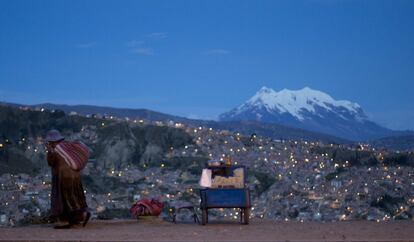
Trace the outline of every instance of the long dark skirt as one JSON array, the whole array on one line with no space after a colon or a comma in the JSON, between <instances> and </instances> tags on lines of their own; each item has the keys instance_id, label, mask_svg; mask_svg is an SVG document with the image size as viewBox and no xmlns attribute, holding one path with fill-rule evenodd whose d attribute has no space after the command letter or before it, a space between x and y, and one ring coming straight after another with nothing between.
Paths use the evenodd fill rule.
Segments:
<instances>
[{"instance_id":1,"label":"long dark skirt","mask_svg":"<svg viewBox=\"0 0 414 242\"><path fill-rule=\"evenodd\" d=\"M64 221L68 221L72 223L78 223L82 221L84 213L87 209L87 205L83 187L81 182L80 173L72 170L64 161L65 160L58 158L55 162L52 168L52 182L51 205L51 211L52 215Z\"/></svg>"}]
</instances>

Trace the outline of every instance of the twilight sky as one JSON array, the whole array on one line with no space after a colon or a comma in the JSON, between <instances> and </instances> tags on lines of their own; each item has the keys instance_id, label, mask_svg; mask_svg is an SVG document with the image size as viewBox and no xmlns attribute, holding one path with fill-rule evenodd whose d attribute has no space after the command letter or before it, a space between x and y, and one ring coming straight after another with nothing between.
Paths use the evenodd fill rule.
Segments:
<instances>
[{"instance_id":1,"label":"twilight sky","mask_svg":"<svg viewBox=\"0 0 414 242\"><path fill-rule=\"evenodd\" d=\"M394 129L414 129L414 0L330 0L274 1L196 1L102 1L38 1L0 0L0 101L33 104L47 102L71 104L89 104L119 107L146 108L187 117L211 118L240 104L252 96L262 85L278 90L285 88L298 89L308 86L325 92L337 99L346 99L360 104L365 111L374 121Z\"/></svg>"}]
</instances>

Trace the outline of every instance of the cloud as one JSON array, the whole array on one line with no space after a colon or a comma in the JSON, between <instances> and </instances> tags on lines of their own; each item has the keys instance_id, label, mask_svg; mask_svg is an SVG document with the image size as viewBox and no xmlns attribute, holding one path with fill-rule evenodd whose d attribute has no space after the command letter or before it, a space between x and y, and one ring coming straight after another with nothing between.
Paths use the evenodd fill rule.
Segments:
<instances>
[{"instance_id":1,"label":"cloud","mask_svg":"<svg viewBox=\"0 0 414 242\"><path fill-rule=\"evenodd\" d=\"M146 42L150 42L152 41L147 39L147 41L139 40L131 40L127 42L126 41L126 46L131 49L132 52L138 54L143 55L150 56L154 55L154 51L153 48L145 46ZM164 39L168 37L168 33L166 32L154 32L143 36L153 40L157 40Z\"/></svg>"},{"instance_id":2,"label":"cloud","mask_svg":"<svg viewBox=\"0 0 414 242\"><path fill-rule=\"evenodd\" d=\"M168 33L166 32L155 32L151 33L145 36L153 39L155 39L159 40L160 39L164 39L168 37Z\"/></svg>"},{"instance_id":3,"label":"cloud","mask_svg":"<svg viewBox=\"0 0 414 242\"><path fill-rule=\"evenodd\" d=\"M126 44L126 46L131 48L143 45L145 42L141 40L130 40L132 41L128 41Z\"/></svg>"},{"instance_id":4,"label":"cloud","mask_svg":"<svg viewBox=\"0 0 414 242\"><path fill-rule=\"evenodd\" d=\"M210 49L212 50L208 50L204 52L203 53L203 54L208 55L225 55L230 54L230 51L223 49Z\"/></svg>"},{"instance_id":5,"label":"cloud","mask_svg":"<svg viewBox=\"0 0 414 242\"><path fill-rule=\"evenodd\" d=\"M146 47L140 47L136 48L133 48L132 51L133 52L137 54L150 56L154 55L154 52L152 48Z\"/></svg>"},{"instance_id":6,"label":"cloud","mask_svg":"<svg viewBox=\"0 0 414 242\"><path fill-rule=\"evenodd\" d=\"M153 48L144 46L145 42L146 41L136 40L133 40L126 42L126 45L131 51L132 52L136 54L150 56L154 55L154 51Z\"/></svg>"},{"instance_id":7,"label":"cloud","mask_svg":"<svg viewBox=\"0 0 414 242\"><path fill-rule=\"evenodd\" d=\"M84 43L78 44L77 43L76 48L84 49L88 49L92 48L96 46L96 42L87 42L89 43Z\"/></svg>"}]
</instances>

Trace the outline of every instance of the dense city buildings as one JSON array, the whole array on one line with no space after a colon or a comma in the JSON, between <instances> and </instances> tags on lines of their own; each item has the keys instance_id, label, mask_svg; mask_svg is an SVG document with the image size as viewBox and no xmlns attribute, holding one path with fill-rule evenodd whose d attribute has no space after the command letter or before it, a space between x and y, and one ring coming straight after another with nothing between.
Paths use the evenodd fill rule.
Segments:
<instances>
[{"instance_id":1,"label":"dense city buildings","mask_svg":"<svg viewBox=\"0 0 414 242\"><path fill-rule=\"evenodd\" d=\"M102 162L99 155L94 155L82 173L87 201L94 218L103 219L129 216L129 209L134 201L146 197L157 197L168 203L176 201L188 201L199 206L198 183L202 169L208 160L224 161L229 159L235 164L247 166L248 172L248 185L252 192L252 210L251 217L278 220L317 221L370 220L382 222L394 219L414 219L414 165L406 160L412 159L412 153L408 152L401 153L374 148L367 144L339 144L302 140L276 140L252 134L248 135L205 127L173 122L150 121L135 119L119 119L112 116L100 115L101 119L98 125L84 125L79 133L74 133L67 139L77 139L89 144L94 152L103 152L98 150L93 150L95 144L102 143L102 135L99 130L112 126L127 123L128 127L164 126L182 130L191 136L193 141L178 147L170 146L165 153L156 145L148 146L138 162L131 156L126 155L130 151L114 150L112 156L113 162ZM47 223L50 204L51 179L45 158L44 144L41 137L20 137L20 140L3 140L0 149L10 148L23 150L25 157L38 164L39 170L35 174L5 173L0 176L0 224L13 226L28 223ZM235 209L220 209L211 214L220 218L238 219L239 211ZM106 146L105 150L110 150L126 141L119 138ZM168 217L168 205L162 216Z\"/></svg>"}]
</instances>

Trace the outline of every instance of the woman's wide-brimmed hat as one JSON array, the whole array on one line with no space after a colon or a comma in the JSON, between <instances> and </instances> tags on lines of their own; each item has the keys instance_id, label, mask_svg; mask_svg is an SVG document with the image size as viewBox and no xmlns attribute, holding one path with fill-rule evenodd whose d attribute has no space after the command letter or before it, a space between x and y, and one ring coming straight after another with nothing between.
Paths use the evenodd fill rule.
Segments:
<instances>
[{"instance_id":1,"label":"woman's wide-brimmed hat","mask_svg":"<svg viewBox=\"0 0 414 242\"><path fill-rule=\"evenodd\" d=\"M48 142L55 142L59 141L64 140L64 138L60 133L58 130L53 129L49 131L48 132L45 139Z\"/></svg>"}]
</instances>

